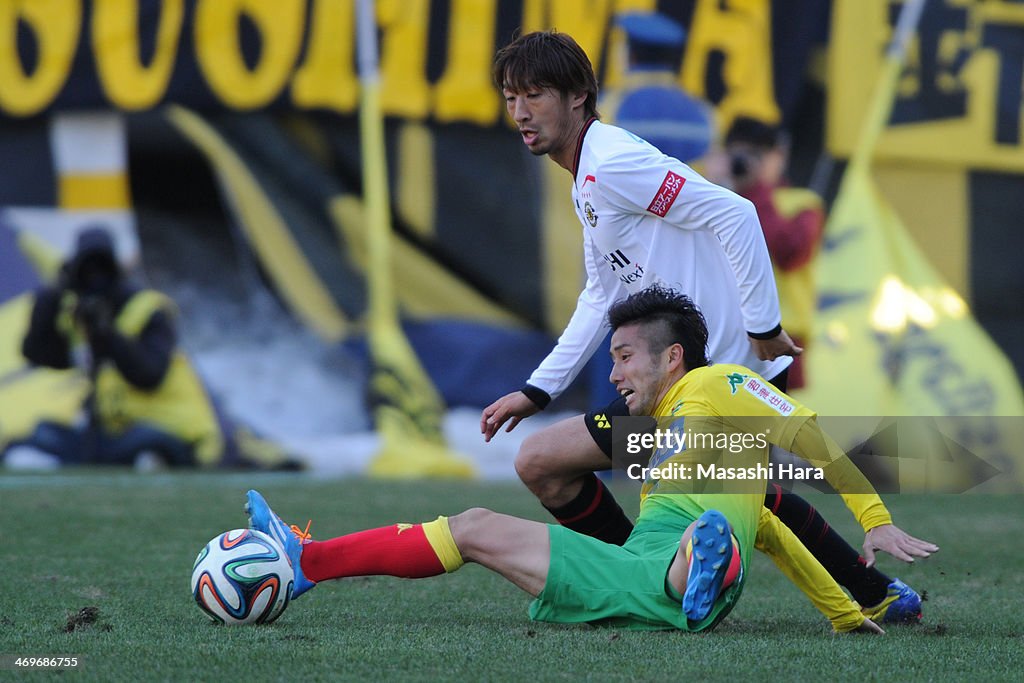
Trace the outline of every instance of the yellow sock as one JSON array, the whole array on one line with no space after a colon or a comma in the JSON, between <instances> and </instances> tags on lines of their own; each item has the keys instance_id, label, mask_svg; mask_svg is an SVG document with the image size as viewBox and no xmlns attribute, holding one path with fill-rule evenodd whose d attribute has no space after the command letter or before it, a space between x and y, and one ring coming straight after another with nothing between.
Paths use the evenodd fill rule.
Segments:
<instances>
[{"instance_id":1,"label":"yellow sock","mask_svg":"<svg viewBox=\"0 0 1024 683\"><path fill-rule=\"evenodd\" d=\"M436 520L422 524L422 528L429 544L436 554L446 572L450 573L463 566L464 561L452 535L447 517L439 516Z\"/></svg>"}]
</instances>

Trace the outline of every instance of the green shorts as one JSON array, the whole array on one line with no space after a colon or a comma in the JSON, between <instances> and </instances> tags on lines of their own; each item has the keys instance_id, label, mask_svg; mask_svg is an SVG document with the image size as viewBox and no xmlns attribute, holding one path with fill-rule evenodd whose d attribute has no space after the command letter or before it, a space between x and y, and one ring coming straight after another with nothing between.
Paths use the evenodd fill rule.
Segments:
<instances>
[{"instance_id":1,"label":"green shorts","mask_svg":"<svg viewBox=\"0 0 1024 683\"><path fill-rule=\"evenodd\" d=\"M680 529L651 524L637 526L621 548L575 532L558 525L548 525L551 550L550 567L544 588L530 606L529 615L532 620L559 623L597 623L619 628L650 630L676 629L695 632L713 628L732 608L742 592L743 574L719 596L707 618L691 624L682 611L680 597L667 585L666 577L688 522Z\"/></svg>"}]
</instances>

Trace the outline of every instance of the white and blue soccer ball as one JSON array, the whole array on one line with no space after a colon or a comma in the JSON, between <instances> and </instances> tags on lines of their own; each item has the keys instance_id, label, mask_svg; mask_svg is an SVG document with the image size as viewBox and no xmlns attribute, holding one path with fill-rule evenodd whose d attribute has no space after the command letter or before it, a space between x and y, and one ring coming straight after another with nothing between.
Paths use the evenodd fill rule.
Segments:
<instances>
[{"instance_id":1,"label":"white and blue soccer ball","mask_svg":"<svg viewBox=\"0 0 1024 683\"><path fill-rule=\"evenodd\" d=\"M215 621L226 625L267 624L278 618L288 605L294 580L293 568L280 545L265 533L250 529L236 529L225 532L214 538L200 551L194 563L191 578L192 594L199 607Z\"/></svg>"}]
</instances>

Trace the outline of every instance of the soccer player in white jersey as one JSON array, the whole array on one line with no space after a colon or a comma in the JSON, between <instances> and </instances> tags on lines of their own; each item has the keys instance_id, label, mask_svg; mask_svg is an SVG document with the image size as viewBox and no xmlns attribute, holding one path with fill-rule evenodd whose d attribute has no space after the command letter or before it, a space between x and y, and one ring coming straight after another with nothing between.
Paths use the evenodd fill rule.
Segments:
<instances>
[{"instance_id":1,"label":"soccer player in white jersey","mask_svg":"<svg viewBox=\"0 0 1024 683\"><path fill-rule=\"evenodd\" d=\"M508 431L543 408L567 388L607 335L606 311L612 302L658 282L688 294L705 314L709 330L708 351L712 361L749 367L784 391L786 368L800 351L783 329L770 259L753 204L728 190L710 183L692 169L625 130L598 121L596 77L587 55L569 35L551 31L521 35L496 54L492 76L505 97L508 112L532 154L546 155L574 176L572 200L582 225L587 281L574 313L552 352L531 375L523 389L506 395L483 410L480 429L488 442L505 423ZM611 468L611 417L628 414L624 396L603 409L564 420L526 438L514 463L521 479L561 524L617 545L624 542L633 526L595 472ZM864 559L839 537L805 500L772 488L765 504L793 529L824 566L863 605L875 607L872 617L884 621L915 619L920 616L920 598L909 587L873 569L874 549L882 549L907 562L924 555L911 537L890 524L871 530L864 544Z\"/></svg>"}]
</instances>

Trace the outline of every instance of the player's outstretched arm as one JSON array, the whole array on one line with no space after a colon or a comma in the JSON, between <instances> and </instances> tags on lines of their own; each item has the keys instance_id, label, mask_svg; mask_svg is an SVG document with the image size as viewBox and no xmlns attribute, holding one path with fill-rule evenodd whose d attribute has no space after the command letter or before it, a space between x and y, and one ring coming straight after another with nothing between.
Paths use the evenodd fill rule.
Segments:
<instances>
[{"instance_id":1,"label":"player's outstretched arm","mask_svg":"<svg viewBox=\"0 0 1024 683\"><path fill-rule=\"evenodd\" d=\"M521 391L516 391L503 396L484 409L481 416L480 429L487 443L505 423L510 422L504 431L509 432L523 419L539 412L540 407L529 398Z\"/></svg>"},{"instance_id":2,"label":"player's outstretched arm","mask_svg":"<svg viewBox=\"0 0 1024 683\"><path fill-rule=\"evenodd\" d=\"M863 546L863 556L869 568L875 565L875 550L881 550L890 554L897 559L910 563L914 562L914 558L926 558L939 550L938 546L930 542L919 539L908 534L895 525L890 524L874 527L868 531Z\"/></svg>"},{"instance_id":3,"label":"player's outstretched arm","mask_svg":"<svg viewBox=\"0 0 1024 683\"><path fill-rule=\"evenodd\" d=\"M797 433L790 450L806 460L823 467L825 478L842 497L865 531L864 555L868 568L875 564L875 550L882 550L903 561L912 562L915 557L924 558L939 550L937 545L911 536L893 524L890 514L872 486L838 444L820 428L815 419L808 419Z\"/></svg>"},{"instance_id":4,"label":"player's outstretched arm","mask_svg":"<svg viewBox=\"0 0 1024 683\"><path fill-rule=\"evenodd\" d=\"M777 336L767 339L757 339L753 337L748 338L755 353L760 360L770 361L774 360L780 356L800 356L803 352L803 348L797 346L785 331L781 330Z\"/></svg>"}]
</instances>

